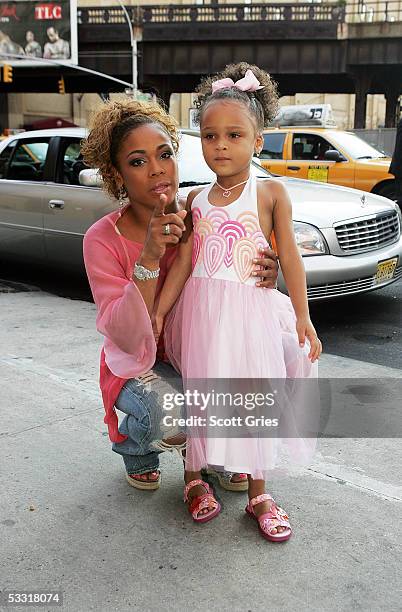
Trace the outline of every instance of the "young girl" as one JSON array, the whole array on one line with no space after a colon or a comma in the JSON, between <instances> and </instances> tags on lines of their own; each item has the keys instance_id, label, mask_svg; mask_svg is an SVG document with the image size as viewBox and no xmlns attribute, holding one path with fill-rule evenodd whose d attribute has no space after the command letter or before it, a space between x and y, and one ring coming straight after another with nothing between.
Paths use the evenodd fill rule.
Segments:
<instances>
[{"instance_id":1,"label":"young girl","mask_svg":"<svg viewBox=\"0 0 402 612\"><path fill-rule=\"evenodd\" d=\"M276 89L268 74L255 66L241 63L229 66L220 74L203 81L198 90L198 112L203 152L207 164L216 174L216 180L207 187L191 191L187 201L187 210L191 210L193 227L182 243L162 291L156 317L158 329L185 286L178 302L165 321L165 346L170 359L182 373L184 383L193 379L234 378L272 379L317 377L317 363L322 347L309 316L304 269L293 232L291 203L283 183L274 179L257 181L251 170L252 157L259 154L263 145L262 129L276 114L278 105ZM197 487L199 494L188 507L195 521L205 522L219 513L221 507L208 492L208 486L200 478L200 469L208 464L249 474L249 502L245 511L257 520L262 537L274 541L288 540L292 532L288 517L265 491L265 473L274 467L277 440L269 439L237 438L199 439L191 437L187 444L185 501L191 488ZM290 298L275 289L259 290L258 272L254 271L260 249L266 246L273 232L280 263Z\"/></svg>"}]
</instances>

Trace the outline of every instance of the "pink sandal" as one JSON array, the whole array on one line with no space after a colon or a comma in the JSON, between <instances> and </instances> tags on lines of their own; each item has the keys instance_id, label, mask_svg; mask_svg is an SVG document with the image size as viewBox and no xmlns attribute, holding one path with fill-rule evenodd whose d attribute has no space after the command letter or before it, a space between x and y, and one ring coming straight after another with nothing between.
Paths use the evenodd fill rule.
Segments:
<instances>
[{"instance_id":1,"label":"pink sandal","mask_svg":"<svg viewBox=\"0 0 402 612\"><path fill-rule=\"evenodd\" d=\"M269 541L280 542L288 540L292 534L292 529L289 522L289 518L282 508L278 507L272 497L268 494L262 494L250 499L245 509L246 513L257 521L259 526L259 530L262 536ZM254 506L265 501L273 501L269 511L257 517L254 512ZM270 532L277 527L282 526L286 528L283 532L274 534Z\"/></svg>"},{"instance_id":2,"label":"pink sandal","mask_svg":"<svg viewBox=\"0 0 402 612\"><path fill-rule=\"evenodd\" d=\"M221 506L211 492L212 489L209 484L200 479L196 479L185 485L184 492L184 502L188 502L188 493L194 486L201 485L207 490L207 493L193 498L188 507L194 521L200 523L204 523L212 519L219 514L221 510ZM199 516L200 511L208 508L213 505L213 509L206 513Z\"/></svg>"}]
</instances>

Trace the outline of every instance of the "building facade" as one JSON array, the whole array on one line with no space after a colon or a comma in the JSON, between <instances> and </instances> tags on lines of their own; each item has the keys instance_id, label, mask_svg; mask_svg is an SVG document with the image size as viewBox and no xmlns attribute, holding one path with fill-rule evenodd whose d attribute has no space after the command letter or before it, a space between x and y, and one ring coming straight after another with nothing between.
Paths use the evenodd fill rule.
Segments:
<instances>
[{"instance_id":1,"label":"building facade","mask_svg":"<svg viewBox=\"0 0 402 612\"><path fill-rule=\"evenodd\" d=\"M78 93L61 95L55 94L10 93L8 97L8 125L3 127L19 128L48 117L50 107L53 115L72 122L80 126L86 126L90 115L94 108L102 102L98 94ZM298 104L331 103L338 127L344 129L353 129L354 119L355 94L329 94L324 92L319 94L315 93L302 93L291 96L281 97L281 104ZM366 117L366 129L373 129L384 126L385 116L385 99L382 94L368 95ZM170 100L170 111L184 128L189 126L189 110L192 105L193 97L191 93L172 94ZM369 1L369 4L356 0L347 0L346 8L355 11L357 6L356 19L365 22L369 22L376 7L383 11L385 3ZM79 7L110 6L119 2L110 0L78 0ZM402 21L402 0L393 0L390 4L394 13L390 15L390 19ZM161 0L157 2L150 0L141 0L140 5L165 4L170 4L169 0ZM186 2L178 0L174 4L205 4L200 0ZM132 0L125 0L126 6L139 4ZM221 0L219 4L231 4L226 0ZM245 4L251 4L250 0L245 0ZM276 0L275 4L285 1ZM338 0L342 6L344 0ZM296 0L292 3L296 3L300 0Z\"/></svg>"}]
</instances>

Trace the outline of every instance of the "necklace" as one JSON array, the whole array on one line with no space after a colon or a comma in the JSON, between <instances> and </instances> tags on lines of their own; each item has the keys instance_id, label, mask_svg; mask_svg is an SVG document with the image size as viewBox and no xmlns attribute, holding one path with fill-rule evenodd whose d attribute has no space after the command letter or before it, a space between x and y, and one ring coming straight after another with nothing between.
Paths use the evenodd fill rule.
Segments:
<instances>
[{"instance_id":1,"label":"necklace","mask_svg":"<svg viewBox=\"0 0 402 612\"><path fill-rule=\"evenodd\" d=\"M216 180L216 183L215 183L219 188L223 190L222 196L226 198L230 197L232 190L244 184L249 180L247 178L246 180L240 183L229 188L226 188L222 187Z\"/></svg>"}]
</instances>

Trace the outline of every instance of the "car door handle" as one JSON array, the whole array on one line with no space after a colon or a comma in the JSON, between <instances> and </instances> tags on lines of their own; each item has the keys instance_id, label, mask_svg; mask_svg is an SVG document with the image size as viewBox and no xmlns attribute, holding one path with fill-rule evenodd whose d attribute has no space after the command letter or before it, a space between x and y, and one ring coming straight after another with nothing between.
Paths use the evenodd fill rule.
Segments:
<instances>
[{"instance_id":1,"label":"car door handle","mask_svg":"<svg viewBox=\"0 0 402 612\"><path fill-rule=\"evenodd\" d=\"M49 208L52 209L63 209L65 204L63 200L50 200L48 204Z\"/></svg>"},{"instance_id":2,"label":"car door handle","mask_svg":"<svg viewBox=\"0 0 402 612\"><path fill-rule=\"evenodd\" d=\"M299 166L288 166L288 169L293 171L297 171L301 169L300 168Z\"/></svg>"}]
</instances>

